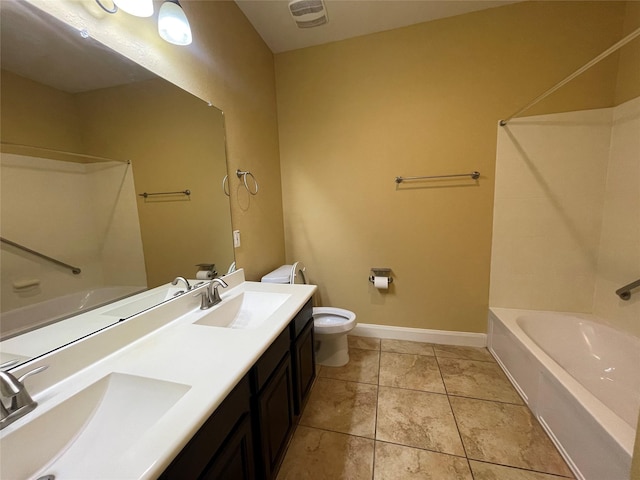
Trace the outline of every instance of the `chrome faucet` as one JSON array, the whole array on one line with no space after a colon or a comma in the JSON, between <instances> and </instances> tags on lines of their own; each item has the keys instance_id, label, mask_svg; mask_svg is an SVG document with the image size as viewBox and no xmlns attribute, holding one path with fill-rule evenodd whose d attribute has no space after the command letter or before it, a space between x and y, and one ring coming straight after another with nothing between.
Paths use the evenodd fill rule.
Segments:
<instances>
[{"instance_id":1,"label":"chrome faucet","mask_svg":"<svg viewBox=\"0 0 640 480\"><path fill-rule=\"evenodd\" d=\"M0 392L1 396L0 403L0 429L4 428L35 409L38 404L31 397L27 391L23 383L26 378L44 370L49 367L45 365L34 369L26 373L17 379L11 373L4 371L0 371Z\"/></svg>"},{"instance_id":2,"label":"chrome faucet","mask_svg":"<svg viewBox=\"0 0 640 480\"><path fill-rule=\"evenodd\" d=\"M225 288L229 286L225 281L220 278L215 278L210 281L208 285L201 294L202 296L200 309L207 309L221 302L221 298L218 289L220 287Z\"/></svg>"},{"instance_id":3,"label":"chrome faucet","mask_svg":"<svg viewBox=\"0 0 640 480\"><path fill-rule=\"evenodd\" d=\"M183 281L185 283L186 287L186 291L190 291L193 287L191 286L189 282L185 277L179 276L178 275L171 283L173 286L177 285L179 281Z\"/></svg>"}]
</instances>

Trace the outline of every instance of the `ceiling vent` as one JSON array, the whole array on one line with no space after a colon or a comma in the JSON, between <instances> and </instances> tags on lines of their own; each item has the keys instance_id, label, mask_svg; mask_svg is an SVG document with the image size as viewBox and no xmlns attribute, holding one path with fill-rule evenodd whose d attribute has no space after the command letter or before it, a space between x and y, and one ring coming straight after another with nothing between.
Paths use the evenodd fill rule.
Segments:
<instances>
[{"instance_id":1,"label":"ceiling vent","mask_svg":"<svg viewBox=\"0 0 640 480\"><path fill-rule=\"evenodd\" d=\"M299 28L309 28L318 26L328 23L328 18L323 0L293 0L288 4L290 12L296 23Z\"/></svg>"}]
</instances>

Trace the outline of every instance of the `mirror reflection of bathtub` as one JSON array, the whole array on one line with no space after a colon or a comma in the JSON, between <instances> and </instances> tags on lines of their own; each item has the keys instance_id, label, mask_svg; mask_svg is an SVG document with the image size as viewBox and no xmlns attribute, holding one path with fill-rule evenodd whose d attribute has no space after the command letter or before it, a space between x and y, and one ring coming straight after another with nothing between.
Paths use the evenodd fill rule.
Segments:
<instances>
[{"instance_id":1,"label":"mirror reflection of bathtub","mask_svg":"<svg viewBox=\"0 0 640 480\"><path fill-rule=\"evenodd\" d=\"M1 2L2 119L2 213L2 237L82 269L76 276L69 270L7 244L1 244L1 349L3 362L18 343L22 345L14 357L21 361L44 353L165 300L165 295L156 291L135 301L124 299L118 315L103 314L108 303L169 282L176 276L194 277L198 263L214 263L221 274L234 262L229 202L220 185L227 172L223 113L89 38L81 39L76 31L25 2ZM144 192L181 191L189 188L191 195L138 196ZM44 342L36 339L36 328L44 328L51 339ZM81 316L83 327L77 328L76 315Z\"/></svg>"},{"instance_id":2,"label":"mirror reflection of bathtub","mask_svg":"<svg viewBox=\"0 0 640 480\"><path fill-rule=\"evenodd\" d=\"M52 351L109 326L166 301L177 297L186 293L184 287L167 284L114 301L110 300L102 305L84 306L85 302L99 302L115 293L122 294L126 288L118 292L96 290L74 294L30 307L10 312L9 322L22 324L23 316L27 316L30 320L38 316L45 318L50 315L49 307L55 308L65 302L73 303L80 311L74 315L66 318L62 324L55 321L42 324L29 331L2 341L2 349L0 353L0 364L17 360L21 363L46 352ZM17 364L12 363L11 367Z\"/></svg>"}]
</instances>

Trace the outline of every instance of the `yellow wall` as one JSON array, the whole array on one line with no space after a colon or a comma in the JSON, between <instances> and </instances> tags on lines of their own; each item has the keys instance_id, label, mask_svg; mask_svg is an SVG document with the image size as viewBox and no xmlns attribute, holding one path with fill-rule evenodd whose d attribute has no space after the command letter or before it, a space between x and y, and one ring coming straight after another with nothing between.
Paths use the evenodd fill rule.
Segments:
<instances>
[{"instance_id":1,"label":"yellow wall","mask_svg":"<svg viewBox=\"0 0 640 480\"><path fill-rule=\"evenodd\" d=\"M252 171L260 183L260 193L252 198L239 189L237 177L231 181L231 204L234 228L242 231L242 246L235 251L238 266L244 268L247 279L258 279L265 271L278 266L284 261L284 244L273 55L234 2L185 0L181 3L190 21L195 42L187 47L172 46L158 37L155 17L143 19L124 14L108 15L101 10L93 0L73 1L28 0L33 4L66 22L79 28L86 28L93 37L127 56L164 78L203 99L210 101L225 112L229 169L233 173L238 168ZM157 14L161 2L157 0L155 10Z\"/></svg>"},{"instance_id":2,"label":"yellow wall","mask_svg":"<svg viewBox=\"0 0 640 480\"><path fill-rule=\"evenodd\" d=\"M305 260L312 281L320 285L320 303L352 309L363 323L477 332L486 331L497 123L620 39L626 4L617 2L526 2L276 55L276 70L287 260ZM618 58L614 55L538 107L538 111L563 111L613 105ZM472 181L416 183L396 189L395 176L454 174L474 170L483 174L477 183ZM372 289L367 280L370 267L392 267L394 284L386 294Z\"/></svg>"},{"instance_id":3,"label":"yellow wall","mask_svg":"<svg viewBox=\"0 0 640 480\"><path fill-rule=\"evenodd\" d=\"M2 107L0 111L1 115L1 137L3 142L49 148L72 152L81 151L81 144L80 125L74 100L72 95L25 78L3 69L0 82ZM33 112L26 117L22 112Z\"/></svg>"},{"instance_id":4,"label":"yellow wall","mask_svg":"<svg viewBox=\"0 0 640 480\"><path fill-rule=\"evenodd\" d=\"M636 97L640 94L640 60L640 38L636 37L633 41L626 45L620 50L619 57L619 69L617 79L615 102L618 105ZM623 35L627 35L640 27L640 2L636 1L627 1L626 14L623 29Z\"/></svg>"}]
</instances>

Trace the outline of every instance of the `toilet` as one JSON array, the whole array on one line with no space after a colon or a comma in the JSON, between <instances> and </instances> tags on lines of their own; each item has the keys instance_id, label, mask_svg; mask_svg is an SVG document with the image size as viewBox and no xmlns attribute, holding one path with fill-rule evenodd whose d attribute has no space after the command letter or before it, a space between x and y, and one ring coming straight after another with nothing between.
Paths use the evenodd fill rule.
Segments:
<instances>
[{"instance_id":1,"label":"toilet","mask_svg":"<svg viewBox=\"0 0 640 480\"><path fill-rule=\"evenodd\" d=\"M349 356L347 335L356 325L356 314L348 310L332 307L313 307L316 364L337 367L346 365L349 361ZM261 281L267 283L292 284L307 284L306 269L301 262L297 262L292 265L284 265L262 277Z\"/></svg>"}]
</instances>

